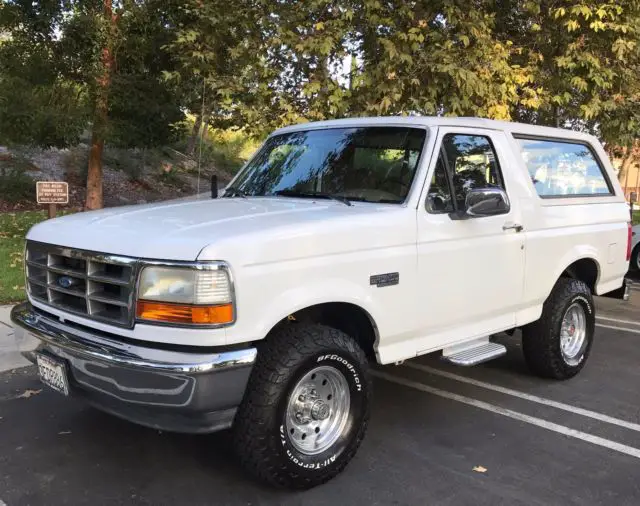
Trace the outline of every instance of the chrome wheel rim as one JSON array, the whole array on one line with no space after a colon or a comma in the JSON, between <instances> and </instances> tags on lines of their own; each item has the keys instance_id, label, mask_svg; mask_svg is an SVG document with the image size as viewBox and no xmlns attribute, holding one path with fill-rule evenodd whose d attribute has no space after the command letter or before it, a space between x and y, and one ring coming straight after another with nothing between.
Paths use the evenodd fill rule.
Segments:
<instances>
[{"instance_id":1,"label":"chrome wheel rim","mask_svg":"<svg viewBox=\"0 0 640 506\"><path fill-rule=\"evenodd\" d=\"M573 303L566 311L562 321L560 341L562 354L564 359L567 364L573 366L578 364L581 360L587 342L586 335L587 331L586 316L585 311L582 305L578 303Z\"/></svg>"},{"instance_id":2,"label":"chrome wheel rim","mask_svg":"<svg viewBox=\"0 0 640 506\"><path fill-rule=\"evenodd\" d=\"M337 369L331 366L320 366L311 370L300 379L291 392L287 407L285 424L289 440L296 450L306 455L315 455L323 452L332 446L338 439L343 432L349 418L350 404L350 394L348 382L344 375Z\"/></svg>"}]
</instances>

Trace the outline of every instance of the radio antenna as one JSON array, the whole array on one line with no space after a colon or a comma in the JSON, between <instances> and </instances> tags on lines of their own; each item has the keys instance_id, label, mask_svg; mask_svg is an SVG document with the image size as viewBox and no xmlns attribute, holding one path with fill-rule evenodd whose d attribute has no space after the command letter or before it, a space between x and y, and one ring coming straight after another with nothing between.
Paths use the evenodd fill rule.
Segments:
<instances>
[{"instance_id":1,"label":"radio antenna","mask_svg":"<svg viewBox=\"0 0 640 506\"><path fill-rule=\"evenodd\" d=\"M203 140L207 127L205 120L205 105L206 83L205 77L203 75L202 96L202 102L200 116L201 120L201 124L199 144L199 150L197 166L197 196L199 196L200 192L201 166Z\"/></svg>"}]
</instances>

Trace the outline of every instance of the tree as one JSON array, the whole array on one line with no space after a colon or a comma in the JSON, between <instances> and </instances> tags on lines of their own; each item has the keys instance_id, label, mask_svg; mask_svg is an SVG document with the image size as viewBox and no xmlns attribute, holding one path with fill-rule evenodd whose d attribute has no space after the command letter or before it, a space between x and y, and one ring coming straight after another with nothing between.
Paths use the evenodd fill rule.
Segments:
<instances>
[{"instance_id":1,"label":"tree","mask_svg":"<svg viewBox=\"0 0 640 506\"><path fill-rule=\"evenodd\" d=\"M62 56L60 40L56 36L56 29L64 24L64 9L61 2L53 1L32 2L23 0L6 3L0 7L0 33L5 34L0 40L0 138L6 143L64 147L76 143L86 124L88 117L87 99L84 88L73 80L66 78L66 67Z\"/></svg>"},{"instance_id":2,"label":"tree","mask_svg":"<svg viewBox=\"0 0 640 506\"><path fill-rule=\"evenodd\" d=\"M5 107L0 112L0 133L42 145L63 145L74 141L90 117L93 137L87 208L100 206L100 153L105 142L131 147L146 147L167 142L175 132L172 127L187 110L196 116L190 151L202 124L243 129L259 135L283 124L348 116L394 114L469 115L568 127L600 134L610 152L635 157L640 136L640 3L635 0L590 3L583 0L435 0L428 2L397 0L308 0L299 3L268 0L135 0L46 0L39 2L12 0L0 13L0 53L0 99ZM13 130L5 126L9 120L19 126Z\"/></svg>"},{"instance_id":3,"label":"tree","mask_svg":"<svg viewBox=\"0 0 640 506\"><path fill-rule=\"evenodd\" d=\"M535 102L531 102L531 86L518 89L518 99L511 104L513 119L532 123L575 128L603 134L605 141L620 142L622 122L611 121L629 95L620 93L622 88L637 87L639 81L634 69L629 66L631 60L637 60L637 45L640 35L638 4L637 0L624 0L616 3L573 0L558 2L554 0L528 1L517 0L501 0L495 2L492 8L496 13L496 38L505 43L511 43L515 49L512 53L511 63L527 70L537 95Z\"/></svg>"},{"instance_id":4,"label":"tree","mask_svg":"<svg viewBox=\"0 0 640 506\"><path fill-rule=\"evenodd\" d=\"M210 124L216 127L236 127L248 124L258 129L266 122L266 118L253 116L248 112L268 87L268 80L264 80L264 32L261 27L265 18L261 3L247 0L238 0L230 10L228 2L217 0L203 2L199 0L187 0L181 5L176 36L168 48L179 62L174 72L165 72L166 80L182 90L185 106L196 115L196 125L193 133L194 140L199 128L198 123Z\"/></svg>"},{"instance_id":5,"label":"tree","mask_svg":"<svg viewBox=\"0 0 640 506\"><path fill-rule=\"evenodd\" d=\"M163 73L173 70L174 58L164 49L172 40L175 28L173 16L178 4L170 1L148 0L142 3L134 0L122 1L115 12L110 0L103 0L103 9L98 32L101 49L98 70L92 87L94 100L94 115L88 172L86 209L102 208L102 156L105 140L119 146L146 148L166 143L175 136L174 125L183 119L179 92L162 78Z\"/></svg>"},{"instance_id":6,"label":"tree","mask_svg":"<svg viewBox=\"0 0 640 506\"><path fill-rule=\"evenodd\" d=\"M5 4L0 12L0 30L8 35L0 45L0 102L3 106L0 112L0 135L12 142L61 147L76 143L86 126L91 127L91 142L88 168L86 209L102 208L102 155L105 142L120 146L145 148L166 143L176 134L173 125L184 118L180 91L162 79L163 72L172 71L176 59L165 49L175 35L174 15L180 3L176 0L122 0L114 4L111 0L47 0L40 2L14 0Z\"/></svg>"},{"instance_id":7,"label":"tree","mask_svg":"<svg viewBox=\"0 0 640 506\"><path fill-rule=\"evenodd\" d=\"M103 190L102 179L103 175L102 160L107 127L108 123L109 95L114 67L114 48L117 26L117 18L113 11L111 0L103 0L102 15L99 22L102 45L99 63L99 68L93 88L94 102L94 109L87 177L87 187L85 208L90 210L103 208Z\"/></svg>"}]
</instances>

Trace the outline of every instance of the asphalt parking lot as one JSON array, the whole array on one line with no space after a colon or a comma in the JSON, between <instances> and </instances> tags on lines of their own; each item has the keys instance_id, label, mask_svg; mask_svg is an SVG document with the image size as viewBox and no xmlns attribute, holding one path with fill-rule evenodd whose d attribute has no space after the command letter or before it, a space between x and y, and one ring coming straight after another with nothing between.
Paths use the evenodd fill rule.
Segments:
<instances>
[{"instance_id":1,"label":"asphalt parking lot","mask_svg":"<svg viewBox=\"0 0 640 506\"><path fill-rule=\"evenodd\" d=\"M163 433L129 424L41 387L33 366L0 373L0 505L126 504L257 505L499 505L640 505L640 290L630 303L598 298L599 315L596 339L589 363L579 376L567 382L550 382L530 376L521 355L519 337L499 337L510 349L506 356L483 365L466 369L447 366L435 357L424 357L401 365L376 369L375 398L370 429L361 450L345 472L330 483L307 492L293 493L271 490L249 480L237 466L231 454L226 432L208 436L189 436Z\"/></svg>"}]
</instances>

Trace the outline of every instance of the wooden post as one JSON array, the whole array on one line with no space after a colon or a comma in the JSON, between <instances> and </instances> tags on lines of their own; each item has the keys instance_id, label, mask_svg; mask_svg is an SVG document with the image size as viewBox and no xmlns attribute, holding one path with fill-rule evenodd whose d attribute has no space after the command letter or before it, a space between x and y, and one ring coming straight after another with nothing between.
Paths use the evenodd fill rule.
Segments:
<instances>
[{"instance_id":1,"label":"wooden post","mask_svg":"<svg viewBox=\"0 0 640 506\"><path fill-rule=\"evenodd\" d=\"M57 208L56 204L49 204L48 207L48 219L51 219L56 217L56 212Z\"/></svg>"}]
</instances>

